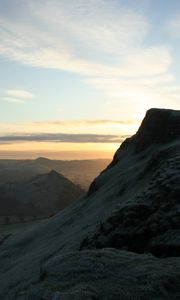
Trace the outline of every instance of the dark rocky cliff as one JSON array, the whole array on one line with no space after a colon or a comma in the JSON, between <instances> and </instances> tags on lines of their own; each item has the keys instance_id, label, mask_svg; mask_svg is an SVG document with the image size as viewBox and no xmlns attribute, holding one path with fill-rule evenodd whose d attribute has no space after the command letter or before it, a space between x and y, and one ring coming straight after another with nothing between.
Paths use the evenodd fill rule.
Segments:
<instances>
[{"instance_id":1,"label":"dark rocky cliff","mask_svg":"<svg viewBox=\"0 0 180 300\"><path fill-rule=\"evenodd\" d=\"M104 173L116 165L120 161L128 156L130 152L137 155L144 151L148 150L148 148L156 147L157 150L161 146L166 145L173 142L173 140L179 139L180 135L180 111L175 110L165 109L151 108L153 109L148 110L136 134L131 137L126 139L121 145L119 149L116 152L112 161L106 169L101 173ZM89 195L98 189L98 180L95 179L90 186L88 193Z\"/></svg>"}]
</instances>

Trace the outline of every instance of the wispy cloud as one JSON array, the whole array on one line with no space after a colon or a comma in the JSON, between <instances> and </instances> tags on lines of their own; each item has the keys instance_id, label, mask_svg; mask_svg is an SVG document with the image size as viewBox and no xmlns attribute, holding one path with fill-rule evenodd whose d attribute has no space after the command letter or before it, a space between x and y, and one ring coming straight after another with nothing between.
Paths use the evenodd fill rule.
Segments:
<instances>
[{"instance_id":1,"label":"wispy cloud","mask_svg":"<svg viewBox=\"0 0 180 300\"><path fill-rule=\"evenodd\" d=\"M64 70L77 73L83 75L83 81L101 90L107 95L111 97L112 102L118 98L122 104L126 103L126 106L134 105L134 109L140 110L143 102L145 110L154 104L161 107L161 103L165 103L170 106L178 105L175 100L178 96L179 87L175 84L175 80L170 72L172 61L171 49L169 45L163 44L147 44L146 39L151 32L152 26L146 16L125 5L125 1L119 0L91 0L87 1L81 0L50 0L36 0L26 1L19 0L19 9L14 16L10 12L0 16L0 55L12 60L37 67ZM179 34L179 16L168 25L177 37ZM163 90L167 83L169 92L165 93ZM139 96L138 107L136 102ZM151 105L150 98L153 102ZM173 92L170 96L170 91Z\"/></svg>"},{"instance_id":2,"label":"wispy cloud","mask_svg":"<svg viewBox=\"0 0 180 300\"><path fill-rule=\"evenodd\" d=\"M180 109L179 97L180 91L180 85L176 84L174 80L174 76L171 74L163 74L165 75L151 77L137 78L111 78L111 79L103 77L90 78L86 79L87 83L97 88L102 90L104 94L109 95L109 99L106 103L106 109L109 114L116 116L117 107L121 107L121 111L122 115L127 115L127 106L128 108L128 116L132 115L136 115L137 120L141 120L144 116L144 112L151 107L160 107L169 108Z\"/></svg>"},{"instance_id":3,"label":"wispy cloud","mask_svg":"<svg viewBox=\"0 0 180 300\"><path fill-rule=\"evenodd\" d=\"M54 138L53 134L57 134L61 133L66 134L74 134L72 133L78 134L89 135L91 138L91 134L96 135L98 133L103 136L105 135L111 136L112 132L117 136L129 135L134 134L138 126L139 125L135 122L127 120L109 120L111 119L97 120L99 119L93 120L60 120L31 122L13 123L6 123L0 122L0 136L16 136L30 136L35 137L33 136L39 135L39 132L44 135L50 134Z\"/></svg>"},{"instance_id":4,"label":"wispy cloud","mask_svg":"<svg viewBox=\"0 0 180 300\"><path fill-rule=\"evenodd\" d=\"M122 1L113 0L110 2L107 0L91 0L87 2L80 0L72 0L68 2L64 0L58 1L41 1L31 1L30 3L31 11L40 19L46 22L48 22L51 27L58 27L61 31L61 36L67 40L66 36L69 38L74 37L80 42L79 46L85 48L90 53L94 49L101 52L117 54L127 53L127 48L130 52L131 47L140 42L141 42L145 35L149 26L144 16L133 11L123 5ZM73 49L75 45L73 42Z\"/></svg>"},{"instance_id":5,"label":"wispy cloud","mask_svg":"<svg viewBox=\"0 0 180 300\"><path fill-rule=\"evenodd\" d=\"M5 91L5 94L8 96L15 98L30 99L34 98L35 97L31 92L24 90L14 89L10 90L12 89Z\"/></svg>"},{"instance_id":6,"label":"wispy cloud","mask_svg":"<svg viewBox=\"0 0 180 300\"><path fill-rule=\"evenodd\" d=\"M87 79L86 82L97 87L98 88L103 90L107 93L117 98L124 99L128 97L132 99L134 95L134 101L139 96L144 94L144 96L153 94L157 97L168 97L173 99L180 91L180 86L176 85L173 81L174 81L174 76L169 74L169 75L156 76L152 78L143 78L145 79L139 78L114 79L100 78L95 78Z\"/></svg>"},{"instance_id":7,"label":"wispy cloud","mask_svg":"<svg viewBox=\"0 0 180 300\"><path fill-rule=\"evenodd\" d=\"M143 40L148 33L149 25L145 17L141 14L133 11L123 5L121 1L114 0L110 2L107 0L91 0L87 2L80 0L64 1L32 0L31 2L25 1L24 12L27 18L23 23L16 19L15 22L8 17L0 19L1 28L0 33L1 42L0 49L0 54L17 61L39 67L60 69L78 73L90 76L122 76L145 75L152 75L166 71L170 63L170 56L168 50L164 47L143 47ZM108 54L111 63L105 62Z\"/></svg>"},{"instance_id":8,"label":"wispy cloud","mask_svg":"<svg viewBox=\"0 0 180 300\"><path fill-rule=\"evenodd\" d=\"M0 144L10 143L21 142L48 142L67 143L118 143L122 142L125 138L125 136L109 135L88 134L71 134L57 133L59 134L51 133L38 133L40 134L18 135L15 134L13 135L0 136Z\"/></svg>"},{"instance_id":9,"label":"wispy cloud","mask_svg":"<svg viewBox=\"0 0 180 300\"><path fill-rule=\"evenodd\" d=\"M8 90L2 91L1 95L0 95L2 100L5 101L16 104L23 104L27 102L27 101L32 99L35 98L35 95L29 91L17 89L10 89Z\"/></svg>"},{"instance_id":10,"label":"wispy cloud","mask_svg":"<svg viewBox=\"0 0 180 300\"><path fill-rule=\"evenodd\" d=\"M39 124L44 125L42 124L49 125L64 125L62 126L71 125L97 125L114 124L120 125L129 124L133 124L133 121L131 120L114 120L106 119L108 120L98 119L100 120L97 119L93 120L69 120L53 121L41 122L37 122L31 123L36 125Z\"/></svg>"},{"instance_id":11,"label":"wispy cloud","mask_svg":"<svg viewBox=\"0 0 180 300\"><path fill-rule=\"evenodd\" d=\"M7 97L3 97L3 101L12 102L10 103L20 104L25 103L25 100L16 98Z\"/></svg>"}]
</instances>

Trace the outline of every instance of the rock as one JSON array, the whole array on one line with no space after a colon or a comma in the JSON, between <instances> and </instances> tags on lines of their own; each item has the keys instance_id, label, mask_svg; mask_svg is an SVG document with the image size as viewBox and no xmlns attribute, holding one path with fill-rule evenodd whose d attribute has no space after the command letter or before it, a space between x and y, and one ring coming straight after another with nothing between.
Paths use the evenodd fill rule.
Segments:
<instances>
[{"instance_id":1,"label":"rock","mask_svg":"<svg viewBox=\"0 0 180 300\"><path fill-rule=\"evenodd\" d=\"M72 290L74 291L65 293L57 292L52 296L52 300L98 300L97 294L96 293L93 289L87 286L88 287L80 287L76 289Z\"/></svg>"},{"instance_id":2,"label":"rock","mask_svg":"<svg viewBox=\"0 0 180 300\"><path fill-rule=\"evenodd\" d=\"M10 234L3 234L5 235L1 235L0 238L0 247L6 240L7 239L12 235Z\"/></svg>"},{"instance_id":3,"label":"rock","mask_svg":"<svg viewBox=\"0 0 180 300\"><path fill-rule=\"evenodd\" d=\"M29 288L28 300L32 299L55 300L114 300L118 299L125 300L140 300L149 299L176 300L180 295L180 261L175 258L157 259L151 255L143 254L139 255L134 253L110 248L99 250L77 251L68 254L57 256L49 261L44 267L48 275L45 280L38 285L36 283ZM39 293L37 289L41 290L41 298L34 297L34 288L37 295Z\"/></svg>"}]
</instances>

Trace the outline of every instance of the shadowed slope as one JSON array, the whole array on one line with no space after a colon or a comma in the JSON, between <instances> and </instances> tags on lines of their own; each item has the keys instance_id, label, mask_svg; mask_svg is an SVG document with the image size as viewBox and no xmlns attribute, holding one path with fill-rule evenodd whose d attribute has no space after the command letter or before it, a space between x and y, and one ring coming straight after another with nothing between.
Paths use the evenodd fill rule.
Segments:
<instances>
[{"instance_id":1,"label":"shadowed slope","mask_svg":"<svg viewBox=\"0 0 180 300\"><path fill-rule=\"evenodd\" d=\"M55 299L54 296L64 300L97 299L110 300L125 299L132 300L157 299L175 300L180 298L180 259L177 254L180 238L179 200L180 152L180 115L179 111L153 109L148 112L137 134L123 143L115 156L113 163L94 181L87 196L51 219L19 236L10 236L1 247L0 258L2 276L0 290L1 299L35 299ZM167 257L161 258L153 257L152 253L159 257Z\"/></svg>"}]
</instances>

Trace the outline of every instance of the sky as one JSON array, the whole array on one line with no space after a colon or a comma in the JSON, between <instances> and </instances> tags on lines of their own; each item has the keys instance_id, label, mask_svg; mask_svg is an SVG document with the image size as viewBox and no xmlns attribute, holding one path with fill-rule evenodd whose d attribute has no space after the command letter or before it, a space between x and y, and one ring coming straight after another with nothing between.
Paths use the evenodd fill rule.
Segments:
<instances>
[{"instance_id":1,"label":"sky","mask_svg":"<svg viewBox=\"0 0 180 300\"><path fill-rule=\"evenodd\" d=\"M111 158L116 150L125 138L135 133L148 108L157 107L180 109L180 0L167 1L163 0L26 0L0 0L0 153L0 158L34 158L41 156L57 159Z\"/></svg>"}]
</instances>

